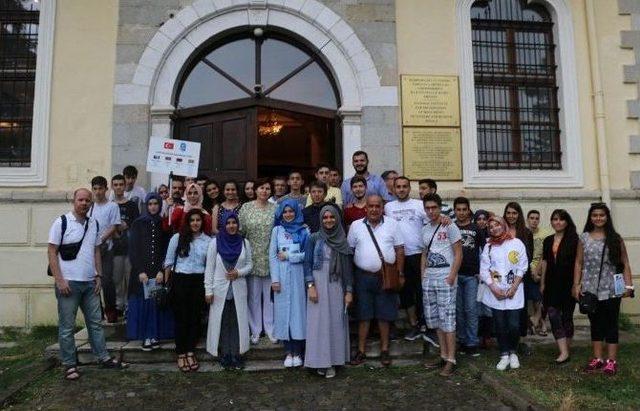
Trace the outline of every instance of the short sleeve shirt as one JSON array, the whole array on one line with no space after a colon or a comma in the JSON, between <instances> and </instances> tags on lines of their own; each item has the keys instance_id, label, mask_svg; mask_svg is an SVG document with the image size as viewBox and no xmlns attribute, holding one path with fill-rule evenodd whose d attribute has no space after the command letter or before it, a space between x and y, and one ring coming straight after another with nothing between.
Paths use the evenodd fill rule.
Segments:
<instances>
[{"instance_id":1,"label":"short sleeve shirt","mask_svg":"<svg viewBox=\"0 0 640 411\"><path fill-rule=\"evenodd\" d=\"M111 227L115 225L119 225L121 222L120 209L117 203L110 201L100 204L94 203L89 213L91 217L97 221L99 225L99 234L102 238L103 233ZM110 250L112 247L112 241L108 239L107 245Z\"/></svg>"},{"instance_id":2,"label":"short sleeve shirt","mask_svg":"<svg viewBox=\"0 0 640 411\"><path fill-rule=\"evenodd\" d=\"M447 226L440 225L429 222L423 227L422 234L422 239L425 250L428 252L428 264L426 268L426 273L432 278L445 278L449 273L454 260L453 244L461 240L461 234L459 229L454 223ZM432 237L434 238L428 251L427 248Z\"/></svg>"},{"instance_id":3,"label":"short sleeve shirt","mask_svg":"<svg viewBox=\"0 0 640 411\"><path fill-rule=\"evenodd\" d=\"M100 237L98 233L96 221L91 217L88 222L87 232L83 241L76 259L67 261L62 260L58 253L58 261L62 276L68 281L92 281L95 276L95 264L94 259L96 246L100 245ZM86 220L82 221L78 221L72 212L66 214L67 226L61 243L62 220L59 216L51 226L49 233L48 243L58 246L61 244L70 244L79 242L84 234L84 225Z\"/></svg>"},{"instance_id":4,"label":"short sleeve shirt","mask_svg":"<svg viewBox=\"0 0 640 411\"><path fill-rule=\"evenodd\" d=\"M378 272L382 267L382 263L380 259L375 246L367 228L368 223L366 219L356 220L350 227L347 239L350 247L354 249L354 262L356 266L362 270L372 272ZM382 222L372 229L377 242L380 248L386 263L392 264L396 261L395 247L404 245L404 241L401 235L396 221L386 217Z\"/></svg>"},{"instance_id":5,"label":"short sleeve shirt","mask_svg":"<svg viewBox=\"0 0 640 411\"><path fill-rule=\"evenodd\" d=\"M427 218L422 201L414 199L409 199L405 201L393 201L385 204L385 217L394 219L397 222L404 240L405 254L408 256L422 253L423 247L421 236L422 228L427 221Z\"/></svg>"}]
</instances>

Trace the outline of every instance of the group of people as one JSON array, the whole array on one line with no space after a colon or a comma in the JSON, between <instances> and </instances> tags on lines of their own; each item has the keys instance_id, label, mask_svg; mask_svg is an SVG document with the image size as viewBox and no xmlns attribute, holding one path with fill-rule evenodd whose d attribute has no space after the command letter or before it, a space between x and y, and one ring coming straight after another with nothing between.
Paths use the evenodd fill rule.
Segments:
<instances>
[{"instance_id":1,"label":"group of people","mask_svg":"<svg viewBox=\"0 0 640 411\"><path fill-rule=\"evenodd\" d=\"M160 340L175 339L178 369L187 372L200 368L195 353L205 315L207 319L206 348L227 369L243 369L243 356L262 336L285 347L284 367L309 367L328 379L336 375L336 367L365 363L371 320L377 321L380 340L380 362L387 367L393 362L388 347L400 309L405 311L410 327L403 338L410 341L424 339L440 349L438 360L424 365L446 377L454 374L457 353L477 356L480 344L495 336L500 354L497 370L520 368L518 353L529 353L530 347L520 339L530 332L546 333L546 315L559 348L558 364L569 362L575 304L587 293L595 294L597 307L589 313L594 354L585 370L617 373L618 318L621 298L634 295L625 243L615 230L607 204L592 203L583 233L579 235L568 211L559 209L550 214L553 233L546 234L539 226L540 212L531 210L526 218L518 202L507 203L502 217L484 210L473 212L468 198L456 197L452 207L442 202L433 179L419 180L419 200L411 197L411 180L391 170L379 176L370 172L368 154L358 150L352 157L355 175L340 182L333 177L336 170L324 165L317 166L314 181L305 188L302 172L291 171L287 178L260 179L240 185L232 180L221 184L203 176L191 179L178 178L150 193L135 185L137 170L131 165L112 178L109 196L105 177L94 177L91 190L79 189L74 193L74 210L54 220L49 237L49 265L56 284L60 325L59 338L66 379L80 378L74 353L73 328L78 307L83 311L94 353L103 366L123 368L127 365L109 356L104 343L100 295L103 289L106 322L116 322L125 315L128 339L142 341L142 350L157 349ZM392 266L399 274L400 289L386 289L381 277ZM357 349L351 354L349 318L357 320ZM153 298L150 288L164 290L166 298Z\"/></svg>"}]
</instances>

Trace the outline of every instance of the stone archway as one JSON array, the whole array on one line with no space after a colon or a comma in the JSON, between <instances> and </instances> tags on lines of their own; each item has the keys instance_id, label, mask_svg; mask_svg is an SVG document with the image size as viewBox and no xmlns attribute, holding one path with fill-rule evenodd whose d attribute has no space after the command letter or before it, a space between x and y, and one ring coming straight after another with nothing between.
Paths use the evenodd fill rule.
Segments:
<instances>
[{"instance_id":1,"label":"stone archway","mask_svg":"<svg viewBox=\"0 0 640 411\"><path fill-rule=\"evenodd\" d=\"M327 63L336 81L342 101L339 113L342 118L343 166L346 171L351 167L351 153L362 147L362 107L367 106L398 107L397 86L382 86L376 67L370 54L350 25L331 9L316 0L297 1L289 0L276 1L258 0L199 0L184 8L172 18L163 24L148 44L136 67L131 83L115 85L115 105L148 105L150 109L149 127L151 136L171 136L174 94L181 69L198 47L216 35L231 29L241 27L274 27L295 32L315 47ZM152 183L157 184L161 176L152 176Z\"/></svg>"}]
</instances>

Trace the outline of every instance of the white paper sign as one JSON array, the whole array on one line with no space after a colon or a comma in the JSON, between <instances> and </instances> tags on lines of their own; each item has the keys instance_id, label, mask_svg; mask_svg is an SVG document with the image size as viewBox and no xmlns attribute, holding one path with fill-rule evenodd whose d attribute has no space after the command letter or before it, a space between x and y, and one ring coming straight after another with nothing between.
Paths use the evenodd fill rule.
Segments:
<instances>
[{"instance_id":1,"label":"white paper sign","mask_svg":"<svg viewBox=\"0 0 640 411\"><path fill-rule=\"evenodd\" d=\"M200 143L181 140L170 139L158 137L151 137L150 139L146 171L167 174L171 172L175 175L190 177L197 177L199 166L199 161L201 145Z\"/></svg>"}]
</instances>

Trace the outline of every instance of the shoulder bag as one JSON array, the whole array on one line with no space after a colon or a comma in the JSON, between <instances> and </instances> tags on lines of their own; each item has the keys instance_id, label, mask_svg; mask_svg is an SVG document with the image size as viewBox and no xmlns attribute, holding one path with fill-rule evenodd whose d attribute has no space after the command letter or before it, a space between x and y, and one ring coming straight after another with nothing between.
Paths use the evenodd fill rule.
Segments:
<instances>
[{"instance_id":1,"label":"shoulder bag","mask_svg":"<svg viewBox=\"0 0 640 411\"><path fill-rule=\"evenodd\" d=\"M67 244L63 244L63 240L67 227L67 220L66 215L61 215L61 230L60 243L58 247L58 253L60 254L60 258L64 261L68 261L75 260L79 252L88 229L89 222L89 218L86 218L84 226L84 232L82 238L78 242ZM49 265L47 268L47 276L54 276Z\"/></svg>"},{"instance_id":2,"label":"shoulder bag","mask_svg":"<svg viewBox=\"0 0 640 411\"><path fill-rule=\"evenodd\" d=\"M382 264L381 270L381 286L383 291L394 293L400 291L401 288L399 271L395 263L391 264L385 262L383 255L370 225L366 221L365 224L374 244Z\"/></svg>"},{"instance_id":3,"label":"shoulder bag","mask_svg":"<svg viewBox=\"0 0 640 411\"><path fill-rule=\"evenodd\" d=\"M178 255L177 249L171 271L171 275L168 280L165 278L161 286L152 291L152 297L158 309L167 309L172 305L173 299L172 286L171 282L172 282L175 274Z\"/></svg>"},{"instance_id":4,"label":"shoulder bag","mask_svg":"<svg viewBox=\"0 0 640 411\"><path fill-rule=\"evenodd\" d=\"M589 292L585 292L580 295L579 302L579 309L580 313L585 314L594 314L597 309L598 297L597 295L601 278L603 267L604 259L606 248L606 242L604 243L602 253L597 285L596 290L596 294Z\"/></svg>"}]
</instances>

